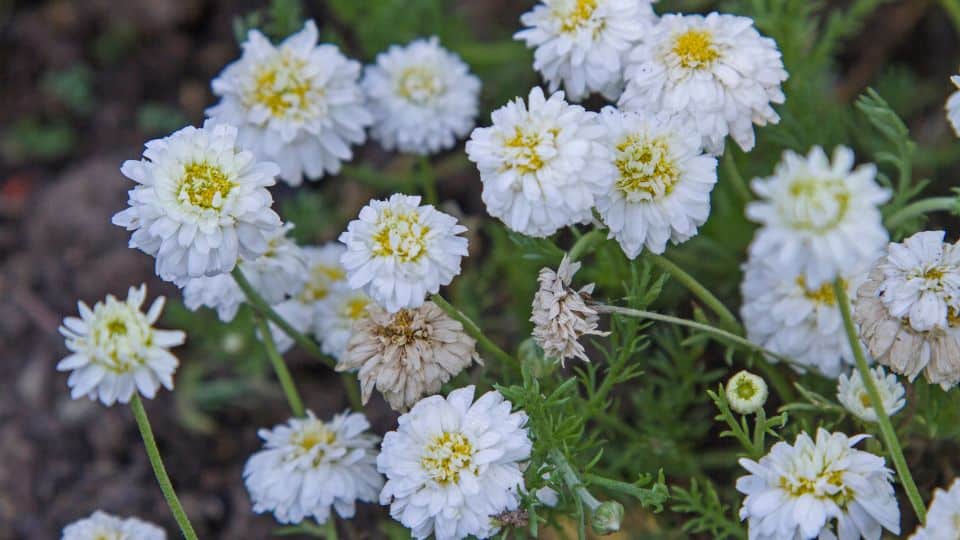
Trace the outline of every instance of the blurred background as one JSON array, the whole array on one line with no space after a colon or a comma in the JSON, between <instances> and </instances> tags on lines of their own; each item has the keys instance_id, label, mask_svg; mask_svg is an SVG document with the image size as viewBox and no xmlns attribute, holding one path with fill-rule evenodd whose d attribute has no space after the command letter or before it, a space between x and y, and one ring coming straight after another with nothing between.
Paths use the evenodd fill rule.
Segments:
<instances>
[{"instance_id":1,"label":"blurred background","mask_svg":"<svg viewBox=\"0 0 960 540\"><path fill-rule=\"evenodd\" d=\"M405 43L416 36L439 35L443 45L459 53L484 82L479 124L489 123L489 111L538 83L530 51L510 38L532 0L107 0L0 2L0 540L58 538L62 526L99 508L119 515L136 515L164 526L173 538L176 529L153 478L128 409L69 399L65 376L53 368L66 351L56 330L63 316L75 314L77 298L92 304L108 293L124 295L128 286L146 281L150 296L164 294L170 299L163 326L189 329L189 343L176 352L181 359L176 392L164 392L148 406L166 463L189 515L202 538L268 538L275 524L270 516L253 515L240 475L244 461L259 445L255 429L284 421L289 414L246 316L223 326L209 310L191 314L180 305L177 289L154 278L152 258L126 247L127 233L109 222L124 205L130 182L118 173L123 159L138 159L145 141L202 121L204 109L213 103L208 81L239 55L238 41L249 27L260 27L276 39L298 29L305 18L315 18L325 40L339 44L346 55L367 64L391 43ZM830 60L813 77L792 69L784 117L811 128L810 139L846 143L849 105L867 86L874 86L906 122L922 149L915 157L916 176L933 180L924 193L947 195L955 184L960 147L944 118L943 107L959 62L956 3L925 0L859 2L855 29L836 36ZM434 158L442 201L473 230L470 254L503 253L501 257L471 262L450 293L501 342L513 346L526 335L536 262L510 261L514 246L500 226L490 226L479 199L479 179L459 147ZM282 215L297 224L296 235L304 244L331 241L371 195L415 190L416 162L368 143L341 175L292 190L283 185L273 189ZM286 355L309 408L324 418L348 406L338 377L296 350ZM674 256L704 261L701 272L714 272L719 287L735 303L740 253L724 258L701 257L710 247L702 242ZM407 535L368 504L342 531L349 539ZM813 46L828 30L832 12L847 14L853 2L834 0L818 3L815 31L796 46ZM749 10L751 2L663 1L657 11ZM377 397L366 412L379 434L393 427L396 417ZM773 129L759 131L760 143L771 140L806 151L808 139ZM736 154L744 176L769 174L769 161ZM658 525L647 516L632 516L626 536L654 535ZM751 230L745 226L727 240L742 252ZM794 97L808 108L790 109ZM789 116L815 110L818 115Z\"/></svg>"}]
</instances>

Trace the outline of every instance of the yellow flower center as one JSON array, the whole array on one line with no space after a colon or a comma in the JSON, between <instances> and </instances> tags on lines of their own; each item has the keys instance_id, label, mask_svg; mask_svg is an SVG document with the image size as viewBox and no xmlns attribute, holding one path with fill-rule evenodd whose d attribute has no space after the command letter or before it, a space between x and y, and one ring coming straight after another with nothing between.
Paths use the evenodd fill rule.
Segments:
<instances>
[{"instance_id":1,"label":"yellow flower center","mask_svg":"<svg viewBox=\"0 0 960 540\"><path fill-rule=\"evenodd\" d=\"M567 33L573 32L577 30L589 20L597 6L597 0L576 0L571 10L564 15L561 20L561 31Z\"/></svg>"},{"instance_id":2,"label":"yellow flower center","mask_svg":"<svg viewBox=\"0 0 960 540\"><path fill-rule=\"evenodd\" d=\"M791 208L786 209L788 213L787 218L795 228L821 232L834 228L842 222L849 208L850 194L844 179L834 179L826 180L811 178L800 178L793 181L789 187L789 194L793 197Z\"/></svg>"},{"instance_id":3,"label":"yellow flower center","mask_svg":"<svg viewBox=\"0 0 960 540\"><path fill-rule=\"evenodd\" d=\"M814 303L829 306L836 305L836 298L832 282L825 283L818 288L813 290L809 289L802 274L796 278L797 285L803 289L805 297ZM841 285L846 286L845 282L841 279Z\"/></svg>"},{"instance_id":4,"label":"yellow flower center","mask_svg":"<svg viewBox=\"0 0 960 540\"><path fill-rule=\"evenodd\" d=\"M869 410L873 408L872 407L869 396L865 391L860 392L858 397L861 404L864 408Z\"/></svg>"},{"instance_id":5,"label":"yellow flower center","mask_svg":"<svg viewBox=\"0 0 960 540\"><path fill-rule=\"evenodd\" d=\"M949 327L954 328L960 326L960 312L955 308L951 307L948 308L947 321Z\"/></svg>"},{"instance_id":6,"label":"yellow flower center","mask_svg":"<svg viewBox=\"0 0 960 540\"><path fill-rule=\"evenodd\" d=\"M472 460L474 449L468 438L459 432L444 432L433 437L426 447L420 463L429 476L437 483L444 486L459 483L461 472L465 470L469 471L473 467Z\"/></svg>"},{"instance_id":7,"label":"yellow flower center","mask_svg":"<svg viewBox=\"0 0 960 540\"><path fill-rule=\"evenodd\" d=\"M217 209L221 208L226 197L235 185L222 171L221 169L206 162L193 162L185 167L180 183L178 195L179 200L193 206L205 209Z\"/></svg>"},{"instance_id":8,"label":"yellow flower center","mask_svg":"<svg viewBox=\"0 0 960 540\"><path fill-rule=\"evenodd\" d=\"M305 80L299 76L305 66L302 60L291 56L287 53L282 53L278 58L261 68L255 79L253 89L247 96L248 105L259 104L267 108L272 116L277 118L287 116L292 113L306 109L309 105L308 94L313 90L318 94L320 89L312 89L309 80Z\"/></svg>"},{"instance_id":9,"label":"yellow flower center","mask_svg":"<svg viewBox=\"0 0 960 540\"><path fill-rule=\"evenodd\" d=\"M395 212L389 209L385 209L380 217L377 230L373 237L374 244L373 249L374 255L381 257L392 257L403 263L414 262L420 259L426 252L427 235L431 232L429 227L420 223L420 216L416 211L406 212Z\"/></svg>"},{"instance_id":10,"label":"yellow flower center","mask_svg":"<svg viewBox=\"0 0 960 540\"><path fill-rule=\"evenodd\" d=\"M662 138L652 139L638 135L630 135L616 146L615 164L619 172L615 187L630 199L639 200L653 200L670 194L679 178L679 172L670 153L668 142Z\"/></svg>"},{"instance_id":11,"label":"yellow flower center","mask_svg":"<svg viewBox=\"0 0 960 540\"><path fill-rule=\"evenodd\" d=\"M521 174L529 174L537 172L544 166L544 162L538 151L538 147L545 142L545 137L540 132L526 132L517 125L513 136L503 143L508 150L509 156L507 167L518 170ZM556 138L557 130L549 130L548 134Z\"/></svg>"},{"instance_id":12,"label":"yellow flower center","mask_svg":"<svg viewBox=\"0 0 960 540\"><path fill-rule=\"evenodd\" d=\"M737 383L734 389L735 394L741 399L748 401L752 399L757 393L758 389L749 378L743 376Z\"/></svg>"},{"instance_id":13,"label":"yellow flower center","mask_svg":"<svg viewBox=\"0 0 960 540\"><path fill-rule=\"evenodd\" d=\"M440 78L435 71L427 67L421 66L412 66L405 69L401 74L397 82L397 93L409 102L421 105L430 101L444 91L444 85Z\"/></svg>"},{"instance_id":14,"label":"yellow flower center","mask_svg":"<svg viewBox=\"0 0 960 540\"><path fill-rule=\"evenodd\" d=\"M123 320L119 319L114 319L106 323L106 328L108 333L112 336L119 336L127 334L127 325Z\"/></svg>"},{"instance_id":15,"label":"yellow flower center","mask_svg":"<svg viewBox=\"0 0 960 540\"><path fill-rule=\"evenodd\" d=\"M780 487L793 497L798 498L804 495L811 495L821 500L830 499L840 508L845 508L846 504L852 499L852 494L849 488L843 483L843 471L822 471L818 477L793 479L784 476L780 477ZM820 480L825 480L825 486Z\"/></svg>"},{"instance_id":16,"label":"yellow flower center","mask_svg":"<svg viewBox=\"0 0 960 540\"><path fill-rule=\"evenodd\" d=\"M697 69L707 67L721 56L715 45L711 34L706 31L693 29L680 35L674 40L673 51L678 57L683 68Z\"/></svg>"},{"instance_id":17,"label":"yellow flower center","mask_svg":"<svg viewBox=\"0 0 960 540\"><path fill-rule=\"evenodd\" d=\"M337 282L344 280L346 277L345 271L339 266L332 266L321 264L317 264L311 270L310 276L306 285L300 296L303 301L307 303L324 299L329 295L331 284Z\"/></svg>"},{"instance_id":18,"label":"yellow flower center","mask_svg":"<svg viewBox=\"0 0 960 540\"><path fill-rule=\"evenodd\" d=\"M311 418L307 422L299 432L295 432L291 437L291 443L295 448L297 457L306 455L320 445L332 445L337 439L335 432L329 429L325 423L319 420ZM322 450L317 450L316 454L313 461L314 465L318 465L326 453Z\"/></svg>"},{"instance_id":19,"label":"yellow flower center","mask_svg":"<svg viewBox=\"0 0 960 540\"><path fill-rule=\"evenodd\" d=\"M389 324L378 328L376 334L388 340L393 344L399 346L407 345L417 340L421 340L427 338L427 330L424 328L413 328L413 316L412 312L406 309L402 309L394 315Z\"/></svg>"},{"instance_id":20,"label":"yellow flower center","mask_svg":"<svg viewBox=\"0 0 960 540\"><path fill-rule=\"evenodd\" d=\"M364 297L356 297L348 300L345 306L345 314L348 319L354 321L361 319L366 314L367 308L369 305L369 300Z\"/></svg>"}]
</instances>

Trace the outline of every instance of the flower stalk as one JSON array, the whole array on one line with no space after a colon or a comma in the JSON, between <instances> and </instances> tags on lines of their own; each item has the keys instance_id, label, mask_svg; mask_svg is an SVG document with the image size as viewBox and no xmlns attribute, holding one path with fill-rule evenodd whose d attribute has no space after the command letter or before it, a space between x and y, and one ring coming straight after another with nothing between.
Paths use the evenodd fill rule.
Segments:
<instances>
[{"instance_id":1,"label":"flower stalk","mask_svg":"<svg viewBox=\"0 0 960 540\"><path fill-rule=\"evenodd\" d=\"M552 448L549 452L550 459L556 467L566 485L577 498L579 505L584 505L591 511L591 526L595 533L602 535L610 534L619 530L624 511L622 505L615 501L601 502L593 496L582 482L562 452L557 448Z\"/></svg>"},{"instance_id":2,"label":"flower stalk","mask_svg":"<svg viewBox=\"0 0 960 540\"><path fill-rule=\"evenodd\" d=\"M663 256L648 252L649 259L663 271L669 274L709 307L720 319L725 327L738 333L742 333L742 328L736 316L712 293L692 276L675 264Z\"/></svg>"},{"instance_id":3,"label":"flower stalk","mask_svg":"<svg viewBox=\"0 0 960 540\"><path fill-rule=\"evenodd\" d=\"M904 223L913 218L921 216L931 212L940 211L945 211L956 212L960 207L960 201L955 197L933 197L913 202L901 208L886 218L885 223L886 227L891 230L895 230Z\"/></svg>"},{"instance_id":4,"label":"flower stalk","mask_svg":"<svg viewBox=\"0 0 960 540\"><path fill-rule=\"evenodd\" d=\"M265 348L289 405L295 417L301 417L305 416L305 409L301 398L297 390L285 361L279 353L274 342L269 326L262 317L256 315L255 319Z\"/></svg>"},{"instance_id":5,"label":"flower stalk","mask_svg":"<svg viewBox=\"0 0 960 540\"><path fill-rule=\"evenodd\" d=\"M485 335L478 325L467 316L448 302L440 294L433 294L430 299L450 316L462 324L466 333L471 337L476 340L479 345L490 353L500 361L506 364L515 364L517 360L497 345Z\"/></svg>"}]
</instances>

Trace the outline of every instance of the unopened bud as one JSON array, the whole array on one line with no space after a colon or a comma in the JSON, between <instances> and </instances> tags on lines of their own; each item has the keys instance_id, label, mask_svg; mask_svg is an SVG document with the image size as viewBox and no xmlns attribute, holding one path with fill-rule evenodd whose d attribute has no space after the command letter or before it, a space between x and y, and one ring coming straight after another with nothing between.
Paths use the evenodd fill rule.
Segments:
<instances>
[{"instance_id":1,"label":"unopened bud","mask_svg":"<svg viewBox=\"0 0 960 540\"><path fill-rule=\"evenodd\" d=\"M735 374L728 382L725 389L727 399L732 410L745 415L756 413L762 408L768 396L768 386L761 377L744 370Z\"/></svg>"},{"instance_id":2,"label":"unopened bud","mask_svg":"<svg viewBox=\"0 0 960 540\"><path fill-rule=\"evenodd\" d=\"M623 505L615 501L608 501L602 503L594 509L592 513L591 524L593 531L599 535L607 535L619 531L624 513L624 509Z\"/></svg>"}]
</instances>

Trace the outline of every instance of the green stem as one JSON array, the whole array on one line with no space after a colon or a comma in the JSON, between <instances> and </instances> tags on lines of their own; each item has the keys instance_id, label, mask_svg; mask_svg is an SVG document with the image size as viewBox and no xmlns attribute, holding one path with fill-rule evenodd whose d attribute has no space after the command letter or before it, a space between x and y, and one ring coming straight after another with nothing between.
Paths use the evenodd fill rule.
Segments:
<instances>
[{"instance_id":1,"label":"green stem","mask_svg":"<svg viewBox=\"0 0 960 540\"><path fill-rule=\"evenodd\" d=\"M578 238L577 240L568 252L568 256L571 262L574 262L594 248L597 243L605 238L605 232L601 229L594 229Z\"/></svg>"},{"instance_id":2,"label":"green stem","mask_svg":"<svg viewBox=\"0 0 960 540\"><path fill-rule=\"evenodd\" d=\"M134 392L131 402L131 408L143 440L144 446L158 483L165 499L185 539L190 540L197 540L197 536L179 500L168 476L160 455L144 406L139 394Z\"/></svg>"},{"instance_id":3,"label":"green stem","mask_svg":"<svg viewBox=\"0 0 960 540\"><path fill-rule=\"evenodd\" d=\"M425 202L434 206L438 204L439 200L436 187L436 177L429 156L419 156L420 182L423 189Z\"/></svg>"},{"instance_id":4,"label":"green stem","mask_svg":"<svg viewBox=\"0 0 960 540\"><path fill-rule=\"evenodd\" d=\"M269 326L261 316L255 316L256 321L265 349L285 395L289 405L295 417L301 417L305 416L305 410L301 399L288 369L284 360L277 350Z\"/></svg>"},{"instance_id":5,"label":"green stem","mask_svg":"<svg viewBox=\"0 0 960 540\"><path fill-rule=\"evenodd\" d=\"M838 279L834 284L834 291L841 311L848 340L855 357L857 368L877 417L877 421L883 439L908 498L920 522L925 522L926 514L926 509L907 464L896 433L888 415L884 409L883 402L860 345L860 341L851 316L849 301L844 284Z\"/></svg>"},{"instance_id":6,"label":"green stem","mask_svg":"<svg viewBox=\"0 0 960 540\"><path fill-rule=\"evenodd\" d=\"M661 255L648 252L648 257L663 271L667 272L710 308L721 320L724 326L738 333L742 333L742 328L738 320L730 310L715 296L692 276L678 266Z\"/></svg>"},{"instance_id":7,"label":"green stem","mask_svg":"<svg viewBox=\"0 0 960 540\"><path fill-rule=\"evenodd\" d=\"M354 373L344 372L341 376L345 391L347 395L351 408L355 411L363 411L363 404L356 375Z\"/></svg>"},{"instance_id":8,"label":"green stem","mask_svg":"<svg viewBox=\"0 0 960 540\"><path fill-rule=\"evenodd\" d=\"M596 509L601 503L586 488L564 455L559 449L554 447L550 449L549 454L550 457L568 488L592 511Z\"/></svg>"},{"instance_id":9,"label":"green stem","mask_svg":"<svg viewBox=\"0 0 960 540\"><path fill-rule=\"evenodd\" d=\"M726 173L726 177L729 182L734 188L738 196L744 204L753 200L753 196L739 170L734 159L732 151L727 151L722 159L722 167Z\"/></svg>"},{"instance_id":10,"label":"green stem","mask_svg":"<svg viewBox=\"0 0 960 540\"><path fill-rule=\"evenodd\" d=\"M885 224L887 228L893 230L907 221L912 218L936 211L955 211L960 205L956 197L934 197L913 202L896 211L885 219Z\"/></svg>"},{"instance_id":11,"label":"green stem","mask_svg":"<svg viewBox=\"0 0 960 540\"><path fill-rule=\"evenodd\" d=\"M245 295L252 307L263 316L275 324L311 355L333 368L334 364L333 360L323 353L314 341L294 328L284 318L274 311L266 301L258 293L244 276L238 265L231 273L232 276Z\"/></svg>"},{"instance_id":12,"label":"green stem","mask_svg":"<svg viewBox=\"0 0 960 540\"><path fill-rule=\"evenodd\" d=\"M506 364L516 364L516 359L502 349L488 338L484 334L477 324L464 314L453 306L438 294L431 295L431 300L447 313L451 317L457 320L463 325L465 332L477 341L480 346L488 351L500 361Z\"/></svg>"}]
</instances>

